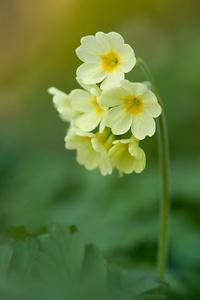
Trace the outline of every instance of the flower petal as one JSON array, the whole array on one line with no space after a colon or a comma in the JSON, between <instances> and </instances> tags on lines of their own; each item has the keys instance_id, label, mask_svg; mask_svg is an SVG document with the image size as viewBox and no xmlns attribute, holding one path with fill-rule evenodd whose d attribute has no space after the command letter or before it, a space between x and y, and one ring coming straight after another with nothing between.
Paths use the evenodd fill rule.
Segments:
<instances>
[{"instance_id":1,"label":"flower petal","mask_svg":"<svg viewBox=\"0 0 200 300\"><path fill-rule=\"evenodd\" d=\"M147 136L152 136L155 132L155 122L153 118L146 113L144 113L139 115L133 116L133 122L131 128L132 133L137 139L141 140L145 138Z\"/></svg>"},{"instance_id":2,"label":"flower petal","mask_svg":"<svg viewBox=\"0 0 200 300\"><path fill-rule=\"evenodd\" d=\"M148 91L142 96L143 104L144 102L144 107L146 112L153 117L157 117L161 114L162 110L160 104L159 104L155 95L155 94L150 91Z\"/></svg>"},{"instance_id":3,"label":"flower petal","mask_svg":"<svg viewBox=\"0 0 200 300\"><path fill-rule=\"evenodd\" d=\"M144 94L148 89L146 85L142 83L135 82L131 82L127 80L122 80L120 83L122 88L127 91L127 94L138 96L140 96Z\"/></svg>"},{"instance_id":4,"label":"flower petal","mask_svg":"<svg viewBox=\"0 0 200 300\"><path fill-rule=\"evenodd\" d=\"M85 63L78 67L77 72L77 77L85 84L92 84L100 82L106 77L106 72L103 70L102 69L100 65L92 63Z\"/></svg>"},{"instance_id":5,"label":"flower petal","mask_svg":"<svg viewBox=\"0 0 200 300\"><path fill-rule=\"evenodd\" d=\"M70 95L68 95L65 93L57 89L57 88L52 87L48 89L48 92L53 95L53 102L54 106L58 112L62 120L65 121L70 122L73 116L74 116L74 112L72 108L71 99Z\"/></svg>"},{"instance_id":6,"label":"flower petal","mask_svg":"<svg viewBox=\"0 0 200 300\"><path fill-rule=\"evenodd\" d=\"M161 106L157 103L153 103L155 104L146 104L145 107L145 111L151 116L155 118L159 116L160 116L160 115L162 111Z\"/></svg>"},{"instance_id":7,"label":"flower petal","mask_svg":"<svg viewBox=\"0 0 200 300\"><path fill-rule=\"evenodd\" d=\"M97 96L101 95L101 91L99 87L95 84L84 84L80 78L76 77L76 79L80 86L85 90L96 96Z\"/></svg>"},{"instance_id":8,"label":"flower petal","mask_svg":"<svg viewBox=\"0 0 200 300\"><path fill-rule=\"evenodd\" d=\"M91 112L83 114L79 116L75 119L75 124L83 131L91 131L95 129L98 125L100 122L103 116L96 113L93 111L91 111Z\"/></svg>"},{"instance_id":9,"label":"flower petal","mask_svg":"<svg viewBox=\"0 0 200 300\"><path fill-rule=\"evenodd\" d=\"M75 51L80 60L81 60L84 62L91 62L95 63L100 61L100 54L104 51L104 47L101 46L101 44L99 44L95 36L86 36L81 39L81 46L78 47Z\"/></svg>"},{"instance_id":10,"label":"flower petal","mask_svg":"<svg viewBox=\"0 0 200 300\"><path fill-rule=\"evenodd\" d=\"M101 36L100 34L96 34L98 40L103 44L107 44L107 49L108 51L112 49L112 50L117 51L124 44L124 40L122 36L118 33L114 32L110 32L107 34L101 33Z\"/></svg>"},{"instance_id":11,"label":"flower petal","mask_svg":"<svg viewBox=\"0 0 200 300\"><path fill-rule=\"evenodd\" d=\"M102 48L101 54L104 53L109 52L111 48L109 47L111 46L109 42L108 34L106 34L102 32L97 32L95 36L96 36L96 39L99 45L101 45L101 50Z\"/></svg>"},{"instance_id":12,"label":"flower petal","mask_svg":"<svg viewBox=\"0 0 200 300\"><path fill-rule=\"evenodd\" d=\"M114 134L118 135L126 133L130 128L131 127L132 117L130 114L125 113L123 107L113 107L115 108L111 108L107 113L106 111L105 119L105 123L107 127L110 127L113 133Z\"/></svg>"},{"instance_id":13,"label":"flower petal","mask_svg":"<svg viewBox=\"0 0 200 300\"><path fill-rule=\"evenodd\" d=\"M120 56L121 64L121 69L122 69L124 73L126 73L132 70L132 69L135 65L136 64L136 60L134 52L130 45L126 44L124 44L118 51L118 55Z\"/></svg>"},{"instance_id":14,"label":"flower petal","mask_svg":"<svg viewBox=\"0 0 200 300\"><path fill-rule=\"evenodd\" d=\"M109 89L105 91L104 90L102 94L99 98L99 103L102 105L109 107L113 107L118 105L122 105L122 99L126 97L127 96L127 92L125 91L120 87L117 87L113 89Z\"/></svg>"},{"instance_id":15,"label":"flower petal","mask_svg":"<svg viewBox=\"0 0 200 300\"><path fill-rule=\"evenodd\" d=\"M99 168L103 176L104 175L111 174L112 172L112 166L108 158L108 154L105 145L102 144L101 139L97 139L99 138L96 136L91 140L92 144L92 145L95 151L99 153Z\"/></svg>"},{"instance_id":16,"label":"flower petal","mask_svg":"<svg viewBox=\"0 0 200 300\"><path fill-rule=\"evenodd\" d=\"M103 82L101 83L100 88L103 90L110 89L108 88L116 87L120 86L120 81L124 79L124 74L120 69L120 68L118 69L113 72L109 72L107 75L107 76Z\"/></svg>"},{"instance_id":17,"label":"flower petal","mask_svg":"<svg viewBox=\"0 0 200 300\"><path fill-rule=\"evenodd\" d=\"M89 93L89 92L79 89L75 89L77 90L72 90L71 94L70 94L72 101L72 105L73 109L79 112L84 112L91 111L93 107L93 106L91 103L94 97L94 96Z\"/></svg>"}]
</instances>

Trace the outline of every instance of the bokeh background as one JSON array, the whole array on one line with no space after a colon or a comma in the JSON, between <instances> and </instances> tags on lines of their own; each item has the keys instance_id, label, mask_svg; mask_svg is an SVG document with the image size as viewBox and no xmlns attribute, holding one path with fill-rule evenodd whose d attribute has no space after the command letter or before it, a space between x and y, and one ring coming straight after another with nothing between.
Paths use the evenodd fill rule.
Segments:
<instances>
[{"instance_id":1,"label":"bokeh background","mask_svg":"<svg viewBox=\"0 0 200 300\"><path fill-rule=\"evenodd\" d=\"M125 41L133 47L136 54L144 59L153 74L164 103L169 135L171 167L171 203L169 247L168 281L173 288L173 299L198 299L200 295L200 148L200 124L199 120L200 104L200 1L172 0L107 1L103 0L33 0L0 0L0 224L2 232L16 225L25 225L30 231L55 221L78 226L86 242L91 242L97 245L111 264L129 268L149 269L154 272L156 261L160 184L156 135L142 142L147 158L147 167L141 175L133 174L119 178L117 172L110 176L102 177L99 171L87 171L76 163L75 152L64 150L64 140L67 124L61 121L52 105L52 97L46 92L50 86L54 86L68 93L79 86L75 79L76 68L81 64L75 53L75 48L79 46L81 37L99 31L117 31L124 37Z\"/></svg>"}]
</instances>

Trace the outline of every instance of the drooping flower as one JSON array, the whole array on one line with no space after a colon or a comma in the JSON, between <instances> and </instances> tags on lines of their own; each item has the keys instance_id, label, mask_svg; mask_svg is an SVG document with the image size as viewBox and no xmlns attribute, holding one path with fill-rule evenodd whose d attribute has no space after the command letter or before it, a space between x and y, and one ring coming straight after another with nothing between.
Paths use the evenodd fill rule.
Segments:
<instances>
[{"instance_id":1,"label":"drooping flower","mask_svg":"<svg viewBox=\"0 0 200 300\"><path fill-rule=\"evenodd\" d=\"M76 53L79 58L84 62L77 70L77 76L81 79L83 83L88 84L101 83L101 89L105 89L111 87L118 86L121 80L124 79L124 73L131 71L135 64L136 60L133 49L129 45L124 43L124 40L121 35L115 32L104 33L102 32L97 32L95 36L90 35L82 38L81 41L81 45L76 49Z\"/></svg>"},{"instance_id":2,"label":"drooping flower","mask_svg":"<svg viewBox=\"0 0 200 300\"><path fill-rule=\"evenodd\" d=\"M120 87L113 88L103 91L103 92L99 100L100 105L106 106L110 108L106 113L103 122L105 126L110 127L114 134L119 135L126 133L130 128L132 133L137 139L141 140L148 136L152 136L155 132L155 122L154 118L158 117L161 113L161 108L154 93L149 90L146 84L140 83L134 83L127 80L122 80L120 83Z\"/></svg>"},{"instance_id":3,"label":"drooping flower","mask_svg":"<svg viewBox=\"0 0 200 300\"><path fill-rule=\"evenodd\" d=\"M113 146L109 151L108 156L113 166L114 167L115 167L120 171L126 174L129 174L133 172L139 173L142 172L145 167L146 163L146 159L144 151L140 148L138 144L138 140L132 136L130 139L124 139L116 140L113 142Z\"/></svg>"},{"instance_id":4,"label":"drooping flower","mask_svg":"<svg viewBox=\"0 0 200 300\"><path fill-rule=\"evenodd\" d=\"M79 164L84 165L86 169L91 170L96 169L94 168L99 168L103 176L112 173L112 166L108 158L108 152L112 144L112 140L108 141L108 134L106 131L101 134L99 133L96 134L88 132L84 132L73 128L70 129L65 138L65 145L66 149L77 150L77 160Z\"/></svg>"},{"instance_id":5,"label":"drooping flower","mask_svg":"<svg viewBox=\"0 0 200 300\"><path fill-rule=\"evenodd\" d=\"M48 91L52 96L53 94L53 100L54 106L58 112L62 120L69 122L71 121L74 114L74 112L71 104L71 100L70 96L65 93L54 87L52 87L48 89Z\"/></svg>"}]
</instances>

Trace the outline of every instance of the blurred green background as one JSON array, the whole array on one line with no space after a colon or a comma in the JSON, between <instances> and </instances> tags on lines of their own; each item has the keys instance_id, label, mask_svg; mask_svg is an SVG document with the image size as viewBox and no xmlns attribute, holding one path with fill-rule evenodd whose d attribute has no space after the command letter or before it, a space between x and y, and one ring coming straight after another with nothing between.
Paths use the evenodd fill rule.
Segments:
<instances>
[{"instance_id":1,"label":"blurred green background","mask_svg":"<svg viewBox=\"0 0 200 300\"><path fill-rule=\"evenodd\" d=\"M60 0L53 1L45 0L0 0L0 148L0 223L2 232L14 225L26 225L30 230L57 221L78 226L86 242L93 242L105 255L110 263L122 266L155 270L158 225L160 182L156 136L141 143L147 157L147 167L141 175L134 174L119 178L117 172L110 176L102 177L99 171L87 171L76 163L75 152L64 150L64 140L67 124L61 121L52 105L52 97L46 92L50 86L54 86L68 93L73 89L78 87L75 77L76 69L81 63L75 54L75 49L79 46L81 37L101 31L105 32L116 31L122 34L126 42L132 46L136 54L144 59L152 73L164 102L169 134L171 166L171 200L172 207L170 223L168 279L173 287L175 299L197 299L200 295L199 281L200 277L200 144L199 140L200 124L199 120L200 104L200 1L168 0L161 1L155 0L124 1Z\"/></svg>"}]
</instances>

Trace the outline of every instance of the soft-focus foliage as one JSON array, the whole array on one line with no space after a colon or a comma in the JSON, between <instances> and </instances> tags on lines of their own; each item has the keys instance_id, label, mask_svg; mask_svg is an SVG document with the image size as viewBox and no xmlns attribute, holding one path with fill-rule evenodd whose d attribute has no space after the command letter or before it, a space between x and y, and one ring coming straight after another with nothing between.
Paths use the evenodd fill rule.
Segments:
<instances>
[{"instance_id":1,"label":"soft-focus foliage","mask_svg":"<svg viewBox=\"0 0 200 300\"><path fill-rule=\"evenodd\" d=\"M106 262L95 247L90 244L85 245L81 238L80 234L74 226L68 228L63 225L58 224L45 229L43 233L37 233L31 234L24 228L12 228L8 234L7 241L0 249L0 272L1 276L0 289L0 297L7 300L14 299L48 299L58 299L85 300L91 297L96 300L120 300L137 299L137 297L145 297L148 292L151 296L155 290L164 286L157 280L139 272L126 271L123 272L118 269L112 268L108 268ZM23 237L20 235L23 231Z\"/></svg>"},{"instance_id":2,"label":"soft-focus foliage","mask_svg":"<svg viewBox=\"0 0 200 300\"><path fill-rule=\"evenodd\" d=\"M141 142L148 158L146 170L140 175L133 174L119 178L117 174L104 178L96 171L89 172L76 164L74 154L64 149L63 137L66 132L65 123L58 120L56 113L52 106L52 97L46 93L49 86L56 86L67 93L78 86L75 79L75 71L79 64L74 49L79 46L80 37L100 31L118 31L134 49L136 55L142 57L152 71L164 103L169 131L171 164L171 198L172 208L170 226L168 274L166 278L171 287L170 299L198 299L200 295L199 281L200 277L200 225L199 221L200 201L199 176L200 172L199 114L200 108L200 60L199 19L200 3L196 1L115 1L95 1L87 0L32 1L4 0L0 2L0 31L1 37L0 60L1 65L0 74L1 85L0 108L0 218L2 242L5 231L15 225L25 225L32 232L55 221L69 225L74 224L78 227L85 242L92 242L104 256L110 265L129 269L133 268L155 273L159 204L159 176L157 154L156 136ZM11 254L9 246L5 245L1 253L3 260L3 269ZM2 278L1 286L5 286Z\"/></svg>"}]
</instances>

